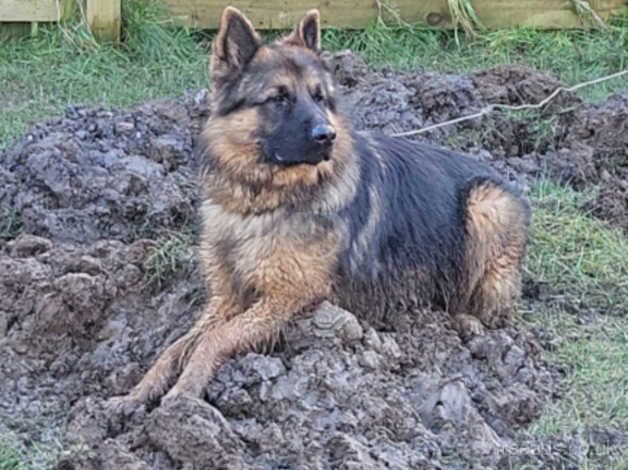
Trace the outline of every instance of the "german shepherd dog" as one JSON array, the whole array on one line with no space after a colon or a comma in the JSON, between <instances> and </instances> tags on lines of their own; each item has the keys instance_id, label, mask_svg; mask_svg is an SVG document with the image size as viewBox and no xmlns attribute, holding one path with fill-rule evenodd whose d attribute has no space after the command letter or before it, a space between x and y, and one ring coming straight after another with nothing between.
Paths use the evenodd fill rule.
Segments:
<instances>
[{"instance_id":1,"label":"german shepherd dog","mask_svg":"<svg viewBox=\"0 0 628 470\"><path fill-rule=\"evenodd\" d=\"M432 305L450 312L464 337L501 325L510 317L520 290L521 264L528 238L529 210L526 202L486 166L469 157L426 144L353 130L339 109L335 81L322 56L319 12L309 11L291 35L265 45L247 18L236 9L228 6L223 13L220 28L212 46L211 73L215 84L212 112L201 137L202 227L200 257L211 296L195 326L166 350L130 394L113 399L113 404L127 409L158 398L168 391L166 399L182 395L200 396L219 366L234 354L271 340L292 317L327 300L356 313L385 313L415 306Z\"/></svg>"}]
</instances>

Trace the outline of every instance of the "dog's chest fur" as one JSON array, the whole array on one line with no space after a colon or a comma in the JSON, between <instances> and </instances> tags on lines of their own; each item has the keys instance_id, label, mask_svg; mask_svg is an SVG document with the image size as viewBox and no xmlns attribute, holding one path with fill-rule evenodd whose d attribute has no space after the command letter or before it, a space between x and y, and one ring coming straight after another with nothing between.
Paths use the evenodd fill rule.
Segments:
<instances>
[{"instance_id":1,"label":"dog's chest fur","mask_svg":"<svg viewBox=\"0 0 628 470\"><path fill-rule=\"evenodd\" d=\"M270 278L284 274L292 278L295 283L307 283L309 277L321 271L331 272L341 245L341 238L327 218L318 218L310 213L290 212L283 208L257 215L245 215L227 211L220 205L209 199L203 203L201 210L204 223L201 245L201 252L212 254L204 257L228 266L232 272L238 290L265 290Z\"/></svg>"}]
</instances>

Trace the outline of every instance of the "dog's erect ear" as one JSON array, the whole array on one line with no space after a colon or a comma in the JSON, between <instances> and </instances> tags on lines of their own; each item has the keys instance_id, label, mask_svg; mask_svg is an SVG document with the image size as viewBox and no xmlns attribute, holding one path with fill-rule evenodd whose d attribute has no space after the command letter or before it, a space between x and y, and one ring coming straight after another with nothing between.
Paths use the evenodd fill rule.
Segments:
<instances>
[{"instance_id":1,"label":"dog's erect ear","mask_svg":"<svg viewBox=\"0 0 628 470\"><path fill-rule=\"evenodd\" d=\"M321 37L320 18L320 14L318 10L315 9L308 11L301 21L298 28L298 33L307 48L311 49L316 52L319 52L321 48Z\"/></svg>"},{"instance_id":2,"label":"dog's erect ear","mask_svg":"<svg viewBox=\"0 0 628 470\"><path fill-rule=\"evenodd\" d=\"M321 39L320 14L318 10L314 9L307 12L300 22L296 30L288 36L285 40L286 43L302 46L318 53L321 49Z\"/></svg>"},{"instance_id":3,"label":"dog's erect ear","mask_svg":"<svg viewBox=\"0 0 628 470\"><path fill-rule=\"evenodd\" d=\"M222 16L218 33L214 40L212 47L211 72L214 77L219 79L240 71L248 64L262 44L261 38L256 32L250 21L237 9L229 6L224 11Z\"/></svg>"}]
</instances>

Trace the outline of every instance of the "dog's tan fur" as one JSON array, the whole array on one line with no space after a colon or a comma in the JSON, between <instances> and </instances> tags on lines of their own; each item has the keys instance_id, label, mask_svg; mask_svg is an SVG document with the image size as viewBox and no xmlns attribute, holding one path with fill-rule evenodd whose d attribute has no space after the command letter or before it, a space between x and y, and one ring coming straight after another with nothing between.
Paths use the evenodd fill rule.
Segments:
<instances>
[{"instance_id":1,"label":"dog's tan fur","mask_svg":"<svg viewBox=\"0 0 628 470\"><path fill-rule=\"evenodd\" d=\"M521 266L527 240L527 216L519 201L503 189L490 184L484 184L474 189L469 196L467 210L467 229L469 236L469 242L465 264L467 284L465 297L462 304L467 306L465 312L478 318L487 326L495 327L505 324L513 310L521 288Z\"/></svg>"}]
</instances>

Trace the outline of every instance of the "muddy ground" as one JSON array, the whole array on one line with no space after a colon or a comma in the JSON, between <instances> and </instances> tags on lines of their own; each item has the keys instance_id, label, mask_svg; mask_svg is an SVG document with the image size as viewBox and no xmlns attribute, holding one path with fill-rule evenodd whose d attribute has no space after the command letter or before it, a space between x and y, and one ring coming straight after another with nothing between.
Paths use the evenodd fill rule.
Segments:
<instances>
[{"instance_id":1,"label":"muddy ground","mask_svg":"<svg viewBox=\"0 0 628 470\"><path fill-rule=\"evenodd\" d=\"M577 468L583 450L568 436L543 441L524 432L548 402L559 398L560 375L540 358L546 339L520 325L492 331L465 344L459 339L447 314L437 311L401 312L384 326L328 305L290 324L283 341L268 355L251 353L228 362L208 388L204 400L180 400L125 416L114 416L103 407L107 397L128 391L164 348L191 325L207 295L200 281L194 249L197 195L192 150L195 138L208 114L207 92L199 90L178 99L148 103L128 111L72 107L61 117L33 127L22 139L0 153L0 358L0 434L11 431L26 443L38 441L63 450L54 464L58 469L291 468L507 468L528 463L545 468ZM585 209L628 233L628 93L618 94L594 106L567 92L540 114L529 119L503 113L418 136L477 154L524 187L543 174L577 188L600 187L597 198ZM516 104L539 101L560 84L553 78L523 67L503 67L467 75L370 70L353 55L339 54L331 58L356 126L394 132L409 130L478 110L489 103ZM150 258L157 241L175 232L191 233L192 246L180 255L179 267L162 283L148 283ZM536 289L525 289L525 302L543 307Z\"/></svg>"}]
</instances>

